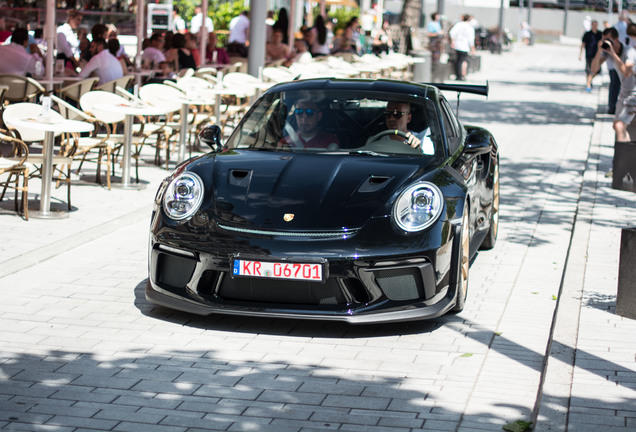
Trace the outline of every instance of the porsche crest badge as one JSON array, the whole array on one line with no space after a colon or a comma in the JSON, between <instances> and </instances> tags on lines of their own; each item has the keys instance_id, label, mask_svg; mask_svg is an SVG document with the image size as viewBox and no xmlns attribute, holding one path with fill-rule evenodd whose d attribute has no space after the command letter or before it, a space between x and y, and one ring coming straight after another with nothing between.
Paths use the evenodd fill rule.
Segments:
<instances>
[{"instance_id":1,"label":"porsche crest badge","mask_svg":"<svg viewBox=\"0 0 636 432\"><path fill-rule=\"evenodd\" d=\"M291 213L288 213L284 214L283 218L285 222L291 222L294 218L295 215Z\"/></svg>"}]
</instances>

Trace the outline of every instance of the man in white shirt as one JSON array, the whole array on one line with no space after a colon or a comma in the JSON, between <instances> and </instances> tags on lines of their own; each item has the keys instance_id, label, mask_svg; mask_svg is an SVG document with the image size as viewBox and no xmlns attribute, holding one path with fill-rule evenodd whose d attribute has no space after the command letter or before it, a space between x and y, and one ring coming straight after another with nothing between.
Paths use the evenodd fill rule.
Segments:
<instances>
[{"instance_id":1,"label":"man in white shirt","mask_svg":"<svg viewBox=\"0 0 636 432\"><path fill-rule=\"evenodd\" d=\"M36 64L39 59L36 54L28 54L26 50L28 39L28 31L23 28L16 28L11 37L11 44L0 46L0 69L0 73L5 73L25 76L29 73L32 77L35 73Z\"/></svg>"},{"instance_id":2,"label":"man in white shirt","mask_svg":"<svg viewBox=\"0 0 636 432\"><path fill-rule=\"evenodd\" d=\"M227 51L230 56L234 55L243 57L247 57L247 50L246 46L249 39L249 33L250 21L248 16L249 14L247 10L246 10L231 20L229 24L229 28L228 47Z\"/></svg>"},{"instance_id":3,"label":"man in white shirt","mask_svg":"<svg viewBox=\"0 0 636 432\"><path fill-rule=\"evenodd\" d=\"M57 28L57 43L56 45L58 52L57 58L70 61L74 67L78 67L79 65L75 56L78 54L79 44L78 38L75 32L79 27L82 21L82 14L74 9L68 11L68 18L66 23Z\"/></svg>"},{"instance_id":4,"label":"man in white shirt","mask_svg":"<svg viewBox=\"0 0 636 432\"><path fill-rule=\"evenodd\" d=\"M474 44L475 36L475 30L469 23L471 16L467 14L462 16L462 21L455 24L451 29L449 33L452 43L452 47L456 54L455 70L456 80L465 80L468 68L467 59L469 53L475 54L475 48Z\"/></svg>"},{"instance_id":5,"label":"man in white shirt","mask_svg":"<svg viewBox=\"0 0 636 432\"><path fill-rule=\"evenodd\" d=\"M110 81L123 77L123 70L120 61L113 55L109 51L105 40L100 38L96 40L92 41L90 49L93 55L88 63L84 66L79 74L80 77L85 78L89 76L94 71L99 78L99 84L103 84Z\"/></svg>"},{"instance_id":6,"label":"man in white shirt","mask_svg":"<svg viewBox=\"0 0 636 432\"><path fill-rule=\"evenodd\" d=\"M200 31L202 26L203 18L202 10L200 6L195 6L195 14L192 19L190 25L190 32L196 34ZM205 25L208 32L209 33L214 31L213 23L210 17L206 17L205 21Z\"/></svg>"},{"instance_id":7,"label":"man in white shirt","mask_svg":"<svg viewBox=\"0 0 636 432\"><path fill-rule=\"evenodd\" d=\"M175 33L179 33L184 34L186 31L186 25L184 20L180 15L178 6L173 5L173 13L172 28L171 30Z\"/></svg>"},{"instance_id":8,"label":"man in white shirt","mask_svg":"<svg viewBox=\"0 0 636 432\"><path fill-rule=\"evenodd\" d=\"M158 32L154 32L150 39L150 45L143 52L142 56L143 66L151 68L166 60L166 58L162 50L164 46L164 38L162 34Z\"/></svg>"}]
</instances>

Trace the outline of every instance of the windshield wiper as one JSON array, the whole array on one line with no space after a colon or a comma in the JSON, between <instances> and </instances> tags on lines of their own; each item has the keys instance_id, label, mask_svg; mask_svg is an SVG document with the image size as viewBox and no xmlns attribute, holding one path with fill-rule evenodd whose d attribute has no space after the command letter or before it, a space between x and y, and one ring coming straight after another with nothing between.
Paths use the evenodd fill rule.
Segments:
<instances>
[{"instance_id":1,"label":"windshield wiper","mask_svg":"<svg viewBox=\"0 0 636 432\"><path fill-rule=\"evenodd\" d=\"M376 156L388 157L388 155L386 154L379 153L369 150L358 150L354 151L351 151L350 154L360 154Z\"/></svg>"}]
</instances>

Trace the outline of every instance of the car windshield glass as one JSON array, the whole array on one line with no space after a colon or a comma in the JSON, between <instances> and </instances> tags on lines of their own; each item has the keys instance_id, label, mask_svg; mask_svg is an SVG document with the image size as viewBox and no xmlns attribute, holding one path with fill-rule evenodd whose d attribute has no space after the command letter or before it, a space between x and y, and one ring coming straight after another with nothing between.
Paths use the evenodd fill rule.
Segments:
<instances>
[{"instance_id":1,"label":"car windshield glass","mask_svg":"<svg viewBox=\"0 0 636 432\"><path fill-rule=\"evenodd\" d=\"M272 92L263 96L243 119L228 141L227 147L231 149L250 149L295 152L353 153L374 156L384 156L392 154L433 156L441 153L441 135L435 107L431 100L421 97L374 91L303 91Z\"/></svg>"}]
</instances>

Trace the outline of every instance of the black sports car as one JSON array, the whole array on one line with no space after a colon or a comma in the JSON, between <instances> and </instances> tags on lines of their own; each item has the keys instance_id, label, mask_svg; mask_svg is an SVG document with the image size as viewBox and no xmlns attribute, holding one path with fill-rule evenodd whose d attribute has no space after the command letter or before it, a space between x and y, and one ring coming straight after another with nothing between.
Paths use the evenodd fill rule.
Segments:
<instances>
[{"instance_id":1,"label":"black sports car","mask_svg":"<svg viewBox=\"0 0 636 432\"><path fill-rule=\"evenodd\" d=\"M151 226L149 254L149 278L145 297L153 303L197 314L224 314L333 320L362 323L427 319L462 310L467 295L469 262L478 249L493 248L497 236L499 197L499 151L493 135L481 127L462 125L439 89L486 94L488 87L450 84L430 85L384 80L318 79L277 84L258 99L223 145L218 126L205 129L198 138L213 149L210 153L185 161L162 183L156 197Z\"/></svg>"}]
</instances>

